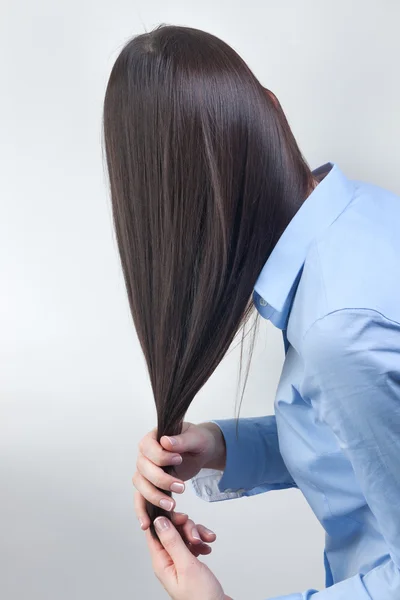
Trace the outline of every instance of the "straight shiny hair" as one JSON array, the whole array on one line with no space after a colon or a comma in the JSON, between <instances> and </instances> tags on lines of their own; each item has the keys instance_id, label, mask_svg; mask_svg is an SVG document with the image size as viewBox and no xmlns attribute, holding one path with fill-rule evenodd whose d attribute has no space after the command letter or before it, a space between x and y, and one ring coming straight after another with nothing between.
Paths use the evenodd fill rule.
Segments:
<instances>
[{"instance_id":1,"label":"straight shiny hair","mask_svg":"<svg viewBox=\"0 0 400 600\"><path fill-rule=\"evenodd\" d=\"M185 415L193 399L220 363L241 327L247 323L252 312L252 292L259 273L283 231L310 191L312 174L299 149L278 101L263 87L243 60L231 47L210 33L188 27L161 25L150 32L135 36L126 43L114 63L106 89L103 113L104 142L116 236L133 320L146 361L157 410L157 437L180 434ZM147 508L152 521L167 512L148 503Z\"/></svg>"}]
</instances>

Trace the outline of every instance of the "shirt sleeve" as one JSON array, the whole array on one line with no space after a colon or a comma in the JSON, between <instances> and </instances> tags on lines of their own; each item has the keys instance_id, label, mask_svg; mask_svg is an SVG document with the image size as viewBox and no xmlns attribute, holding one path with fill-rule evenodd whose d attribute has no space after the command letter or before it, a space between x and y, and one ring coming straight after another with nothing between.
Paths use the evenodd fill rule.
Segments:
<instances>
[{"instance_id":1,"label":"shirt sleeve","mask_svg":"<svg viewBox=\"0 0 400 600\"><path fill-rule=\"evenodd\" d=\"M212 421L220 427L226 443L226 466L224 472L210 469L202 469L197 476L192 479L193 488L199 497L210 502L236 498L243 496L250 496L268 491L297 487L286 467L280 452L275 415L256 418L229 419Z\"/></svg>"}]
</instances>

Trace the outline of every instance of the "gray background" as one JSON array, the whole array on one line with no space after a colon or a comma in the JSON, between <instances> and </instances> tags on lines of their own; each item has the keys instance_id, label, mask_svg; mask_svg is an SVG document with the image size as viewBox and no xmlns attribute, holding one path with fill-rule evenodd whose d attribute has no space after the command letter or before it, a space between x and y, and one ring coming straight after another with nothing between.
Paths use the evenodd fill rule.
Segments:
<instances>
[{"instance_id":1,"label":"gray background","mask_svg":"<svg viewBox=\"0 0 400 600\"><path fill-rule=\"evenodd\" d=\"M127 600L131 598L161 599L167 597L153 575L144 540L133 513L131 480L139 438L155 425L155 413L145 366L130 318L113 235L100 146L100 120L105 85L115 57L128 37L163 22L192 26L213 32L233 46L245 59L264 85L277 93L301 147L312 168L331 159L350 177L371 181L400 192L399 155L399 78L398 73L400 4L395 1L262 1L213 0L191 1L77 0L3 0L1 6L0 43L1 78L0 355L1 430L0 435L0 596L6 600ZM205 559L234 600L268 597L323 585L323 532L298 491L273 492L253 498L209 505L196 498L190 487L178 505L219 534L213 554ZM241 416L271 413L283 356L280 334L263 321ZM194 402L188 417L193 421L234 416L238 352L231 351Z\"/></svg>"}]
</instances>

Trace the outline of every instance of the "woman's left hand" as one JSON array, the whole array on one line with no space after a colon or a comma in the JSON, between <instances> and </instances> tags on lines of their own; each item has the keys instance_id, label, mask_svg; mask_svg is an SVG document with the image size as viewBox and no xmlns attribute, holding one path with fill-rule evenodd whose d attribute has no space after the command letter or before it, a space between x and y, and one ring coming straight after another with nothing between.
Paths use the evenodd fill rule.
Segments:
<instances>
[{"instance_id":1,"label":"woman's left hand","mask_svg":"<svg viewBox=\"0 0 400 600\"><path fill-rule=\"evenodd\" d=\"M170 520L165 517L160 517L153 521L160 541L153 538L149 530L145 532L152 560L153 568L155 574L169 595L172 600L233 600L225 595L219 582L207 566L195 557L185 543L179 533Z\"/></svg>"}]
</instances>

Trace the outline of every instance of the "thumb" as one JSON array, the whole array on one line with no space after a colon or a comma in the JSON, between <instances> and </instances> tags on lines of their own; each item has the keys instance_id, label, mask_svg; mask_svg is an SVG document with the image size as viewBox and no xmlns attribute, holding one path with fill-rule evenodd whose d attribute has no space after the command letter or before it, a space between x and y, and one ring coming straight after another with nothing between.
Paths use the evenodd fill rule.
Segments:
<instances>
[{"instance_id":1,"label":"thumb","mask_svg":"<svg viewBox=\"0 0 400 600\"><path fill-rule=\"evenodd\" d=\"M206 444L206 440L203 432L196 426L188 427L188 430L178 435L172 437L166 436L162 436L159 443L168 451L180 453L189 452L201 452L204 448Z\"/></svg>"},{"instance_id":2,"label":"thumb","mask_svg":"<svg viewBox=\"0 0 400 600\"><path fill-rule=\"evenodd\" d=\"M170 520L165 517L159 517L153 521L160 542L171 558L177 570L181 569L193 562L193 555L187 547L181 536Z\"/></svg>"}]
</instances>

